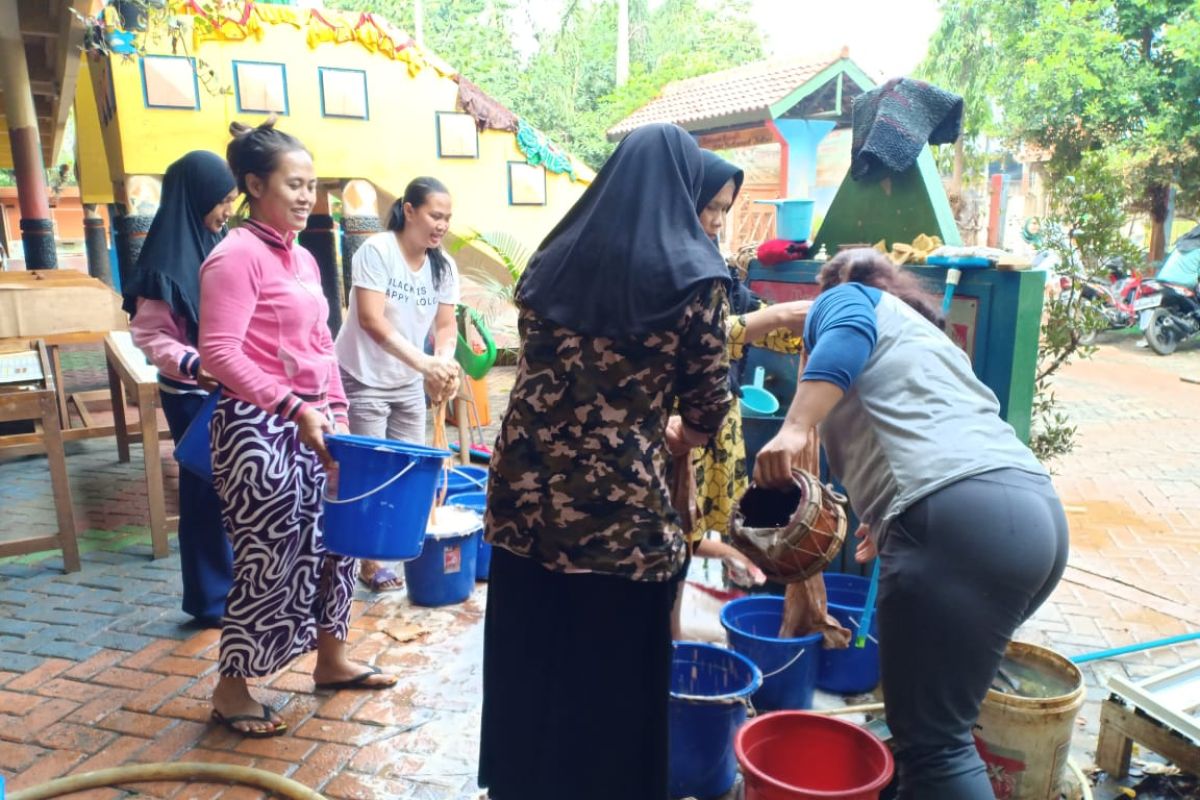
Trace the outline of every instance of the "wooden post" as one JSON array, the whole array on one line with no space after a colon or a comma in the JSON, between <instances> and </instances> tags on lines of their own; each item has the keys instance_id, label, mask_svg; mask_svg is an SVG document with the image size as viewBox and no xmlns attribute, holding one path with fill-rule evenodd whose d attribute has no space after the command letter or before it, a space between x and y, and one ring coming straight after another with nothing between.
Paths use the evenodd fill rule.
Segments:
<instances>
[{"instance_id":1,"label":"wooden post","mask_svg":"<svg viewBox=\"0 0 1200 800\"><path fill-rule=\"evenodd\" d=\"M20 225L27 269L53 269L58 266L37 119L18 14L17 0L0 0L0 85L4 86L5 107L21 217Z\"/></svg>"}]
</instances>

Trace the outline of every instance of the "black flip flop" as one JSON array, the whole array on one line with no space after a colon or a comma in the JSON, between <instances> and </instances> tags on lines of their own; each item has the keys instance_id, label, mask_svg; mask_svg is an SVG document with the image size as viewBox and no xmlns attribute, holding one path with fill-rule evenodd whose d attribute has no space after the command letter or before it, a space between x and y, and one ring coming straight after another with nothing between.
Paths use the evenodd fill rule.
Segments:
<instances>
[{"instance_id":1,"label":"black flip flop","mask_svg":"<svg viewBox=\"0 0 1200 800\"><path fill-rule=\"evenodd\" d=\"M375 675L382 674L380 669L371 665L367 671L348 680L315 684L315 688L319 690L364 690L373 691L393 688L397 682L382 684L371 684L366 682Z\"/></svg>"},{"instance_id":2,"label":"black flip flop","mask_svg":"<svg viewBox=\"0 0 1200 800\"><path fill-rule=\"evenodd\" d=\"M246 737L255 739L270 738L284 734L288 728L287 724L281 720L278 724L271 720L271 709L264 703L260 703L262 710L262 716L250 714L227 717L214 708L211 715L213 720L235 733ZM235 727L236 722L251 722L265 721L275 726L268 730L247 730Z\"/></svg>"}]
</instances>

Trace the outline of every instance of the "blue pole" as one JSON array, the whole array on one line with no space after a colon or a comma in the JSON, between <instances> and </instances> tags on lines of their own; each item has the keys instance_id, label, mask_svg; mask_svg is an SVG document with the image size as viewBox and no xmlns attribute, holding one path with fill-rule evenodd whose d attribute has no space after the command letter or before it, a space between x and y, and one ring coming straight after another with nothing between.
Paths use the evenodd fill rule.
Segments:
<instances>
[{"instance_id":1,"label":"blue pole","mask_svg":"<svg viewBox=\"0 0 1200 800\"><path fill-rule=\"evenodd\" d=\"M860 622L858 634L855 641L855 647L860 649L865 647L869 634L874 615L880 577L880 558L876 556L869 585L863 614Z\"/></svg>"},{"instance_id":2,"label":"blue pole","mask_svg":"<svg viewBox=\"0 0 1200 800\"><path fill-rule=\"evenodd\" d=\"M1101 650L1075 656L1070 658L1073 663L1078 664L1115 657L1126 654L1162 647L1193 641L1200 640L1200 632L1175 636L1143 643Z\"/></svg>"}]
</instances>

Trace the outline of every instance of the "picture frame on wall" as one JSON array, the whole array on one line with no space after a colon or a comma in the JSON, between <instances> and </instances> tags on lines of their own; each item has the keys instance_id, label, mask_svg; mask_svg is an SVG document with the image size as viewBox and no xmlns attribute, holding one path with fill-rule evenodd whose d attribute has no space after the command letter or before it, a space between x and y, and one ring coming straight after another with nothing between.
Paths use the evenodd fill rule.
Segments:
<instances>
[{"instance_id":1,"label":"picture frame on wall","mask_svg":"<svg viewBox=\"0 0 1200 800\"><path fill-rule=\"evenodd\" d=\"M195 110L200 108L198 79L194 60L190 57L169 55L144 55L139 60L142 82L144 104L146 108L165 109Z\"/></svg>"},{"instance_id":2,"label":"picture frame on wall","mask_svg":"<svg viewBox=\"0 0 1200 800\"><path fill-rule=\"evenodd\" d=\"M273 113L287 116L290 111L286 67L283 63L234 60L233 65L234 88L238 111L244 113Z\"/></svg>"},{"instance_id":3,"label":"picture frame on wall","mask_svg":"<svg viewBox=\"0 0 1200 800\"><path fill-rule=\"evenodd\" d=\"M466 113L438 111L436 115L438 158L458 158L475 159L479 158L479 135L474 117Z\"/></svg>"},{"instance_id":4,"label":"picture frame on wall","mask_svg":"<svg viewBox=\"0 0 1200 800\"><path fill-rule=\"evenodd\" d=\"M367 74L364 70L327 67L319 67L319 75L322 116L331 118L370 120L367 84Z\"/></svg>"},{"instance_id":5,"label":"picture frame on wall","mask_svg":"<svg viewBox=\"0 0 1200 800\"><path fill-rule=\"evenodd\" d=\"M547 204L547 181L545 167L531 165L523 161L508 161L507 165L508 179L508 194L509 204L513 206L543 206Z\"/></svg>"}]
</instances>

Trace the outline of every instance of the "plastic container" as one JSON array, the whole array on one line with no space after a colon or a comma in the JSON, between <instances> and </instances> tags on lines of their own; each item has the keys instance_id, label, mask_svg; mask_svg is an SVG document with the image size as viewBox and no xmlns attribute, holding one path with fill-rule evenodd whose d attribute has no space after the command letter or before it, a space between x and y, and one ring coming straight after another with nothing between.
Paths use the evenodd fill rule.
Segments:
<instances>
[{"instance_id":1,"label":"plastic container","mask_svg":"<svg viewBox=\"0 0 1200 800\"><path fill-rule=\"evenodd\" d=\"M415 558L421 553L427 521L433 504L435 487L448 451L397 441L339 434L324 437L330 453L339 466L334 498L326 497L324 512L324 544L332 552L351 557L390 561Z\"/></svg>"},{"instance_id":2,"label":"plastic container","mask_svg":"<svg viewBox=\"0 0 1200 800\"><path fill-rule=\"evenodd\" d=\"M735 737L735 750L745 783L745 800L876 800L890 781L894 770L894 759L887 747L875 736L862 728L843 720L795 711L784 711L757 717L742 727Z\"/></svg>"},{"instance_id":3,"label":"plastic container","mask_svg":"<svg viewBox=\"0 0 1200 800\"><path fill-rule=\"evenodd\" d=\"M439 492L446 485L446 501L458 494L483 491L486 489L488 474L488 467L470 465L454 466L438 479L437 488Z\"/></svg>"},{"instance_id":4,"label":"plastic container","mask_svg":"<svg viewBox=\"0 0 1200 800\"><path fill-rule=\"evenodd\" d=\"M822 636L818 634L796 638L778 638L783 614L783 596L755 595L733 600L722 608L720 618L731 646L735 651L748 658L759 668L763 677L762 685L752 698L757 710L811 709L817 676Z\"/></svg>"},{"instance_id":5,"label":"plastic container","mask_svg":"<svg viewBox=\"0 0 1200 800\"><path fill-rule=\"evenodd\" d=\"M757 367L754 371L754 383L750 385L744 385L740 387L741 396L740 401L742 413L749 416L769 416L775 414L779 409L780 405L778 399L770 392L764 388L765 372L764 367Z\"/></svg>"},{"instance_id":6,"label":"plastic container","mask_svg":"<svg viewBox=\"0 0 1200 800\"><path fill-rule=\"evenodd\" d=\"M727 649L703 643L679 642L674 644L669 707L670 744L669 785L671 797L716 798L728 792L736 779L737 767L733 743L735 733L746 719L746 700L761 684L761 673L751 661Z\"/></svg>"},{"instance_id":7,"label":"plastic container","mask_svg":"<svg viewBox=\"0 0 1200 800\"><path fill-rule=\"evenodd\" d=\"M989 691L982 705L974 733L977 748L987 766L994 794L1002 800L1037 800L1058 796L1075 726L1075 719L1085 699L1085 685L1078 667L1061 655L1049 649L1022 642L1010 642L1005 657L1046 675L1063 688L1047 697L1036 697Z\"/></svg>"},{"instance_id":8,"label":"plastic container","mask_svg":"<svg viewBox=\"0 0 1200 800\"><path fill-rule=\"evenodd\" d=\"M877 618L872 618L869 636L863 648L855 648L854 643L864 611L869 580L859 576L825 572L824 579L827 595L829 613L851 632L851 645L844 649L821 649L816 686L825 691L843 694L856 694L868 692L878 685L880 673Z\"/></svg>"},{"instance_id":9,"label":"plastic container","mask_svg":"<svg viewBox=\"0 0 1200 800\"><path fill-rule=\"evenodd\" d=\"M425 544L419 557L404 564L405 581L410 601L416 605L434 607L449 605L466 601L474 588L479 538L482 528L482 519L478 513L454 506L444 506L438 510L438 528L431 527L425 534Z\"/></svg>"},{"instance_id":10,"label":"plastic container","mask_svg":"<svg viewBox=\"0 0 1200 800\"><path fill-rule=\"evenodd\" d=\"M814 205L814 201L810 199L794 198L770 200L758 200L754 202L774 205L776 209L776 238L789 241L808 241L812 228Z\"/></svg>"},{"instance_id":11,"label":"plastic container","mask_svg":"<svg viewBox=\"0 0 1200 800\"><path fill-rule=\"evenodd\" d=\"M470 509L482 515L486 507L486 492L470 492L455 495L448 503ZM482 534L477 538L479 543L476 564L476 580L482 581L488 579L490 565L492 546L484 540Z\"/></svg>"}]
</instances>

